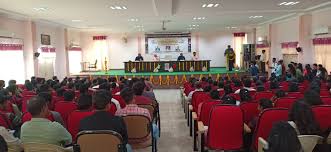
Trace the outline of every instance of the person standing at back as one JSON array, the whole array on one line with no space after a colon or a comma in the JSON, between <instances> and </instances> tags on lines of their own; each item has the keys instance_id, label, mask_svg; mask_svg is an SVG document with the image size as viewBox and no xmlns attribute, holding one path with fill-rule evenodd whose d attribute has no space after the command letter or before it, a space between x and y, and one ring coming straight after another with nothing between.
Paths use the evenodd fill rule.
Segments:
<instances>
[{"instance_id":1,"label":"person standing at back","mask_svg":"<svg viewBox=\"0 0 331 152\"><path fill-rule=\"evenodd\" d=\"M261 63L260 61L261 65L261 72L263 73L267 72L265 70L265 65L267 61L266 53L265 52L267 51L263 50L262 51L262 55L261 53L260 59Z\"/></svg>"}]
</instances>

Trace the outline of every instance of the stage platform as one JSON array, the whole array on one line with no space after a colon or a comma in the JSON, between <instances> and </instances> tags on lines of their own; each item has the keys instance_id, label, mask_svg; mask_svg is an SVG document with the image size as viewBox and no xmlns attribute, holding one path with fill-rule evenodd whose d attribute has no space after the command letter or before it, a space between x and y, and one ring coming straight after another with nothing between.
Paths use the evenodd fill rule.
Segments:
<instances>
[{"instance_id":1,"label":"stage platform","mask_svg":"<svg viewBox=\"0 0 331 152\"><path fill-rule=\"evenodd\" d=\"M180 86L180 85L191 77L201 78L202 77L213 77L213 79L218 79L219 77L230 76L228 77L236 76L240 76L246 74L246 72L244 71L240 71L236 70L232 71L227 71L226 67L222 68L223 67L219 68L210 68L210 71L206 72L164 72L152 73L148 72L142 73L127 73L126 74L124 70L110 70L106 72L105 71L87 72L83 72L78 74L70 75L73 76L88 77L92 79L99 77L105 78L112 77L116 77L119 79L120 77L131 78L135 77L139 78L142 77L149 78L153 83L155 85L162 88L167 87L165 88L169 87L173 88L175 86Z\"/></svg>"}]
</instances>

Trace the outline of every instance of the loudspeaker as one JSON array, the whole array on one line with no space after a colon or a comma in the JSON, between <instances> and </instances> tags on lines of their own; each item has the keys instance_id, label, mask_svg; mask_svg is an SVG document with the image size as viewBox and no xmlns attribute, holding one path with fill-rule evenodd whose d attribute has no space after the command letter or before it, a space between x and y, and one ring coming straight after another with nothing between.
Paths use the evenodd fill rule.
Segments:
<instances>
[{"instance_id":1,"label":"loudspeaker","mask_svg":"<svg viewBox=\"0 0 331 152\"><path fill-rule=\"evenodd\" d=\"M302 48L300 47L298 47L296 48L297 52L302 52Z\"/></svg>"},{"instance_id":2,"label":"loudspeaker","mask_svg":"<svg viewBox=\"0 0 331 152\"><path fill-rule=\"evenodd\" d=\"M35 58L37 58L41 55L40 54L39 52L35 52L34 55Z\"/></svg>"}]
</instances>

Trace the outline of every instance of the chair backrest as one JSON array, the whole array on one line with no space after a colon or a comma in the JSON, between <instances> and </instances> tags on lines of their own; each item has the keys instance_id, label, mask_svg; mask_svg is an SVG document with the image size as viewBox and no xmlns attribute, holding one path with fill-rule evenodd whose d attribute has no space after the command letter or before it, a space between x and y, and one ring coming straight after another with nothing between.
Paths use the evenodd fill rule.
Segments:
<instances>
[{"instance_id":1,"label":"chair backrest","mask_svg":"<svg viewBox=\"0 0 331 152\"><path fill-rule=\"evenodd\" d=\"M292 106L297 99L298 98L283 97L282 98L278 98L275 102L275 103L274 107L279 108L286 108L291 109Z\"/></svg>"},{"instance_id":2,"label":"chair backrest","mask_svg":"<svg viewBox=\"0 0 331 152\"><path fill-rule=\"evenodd\" d=\"M23 114L25 112L27 112L27 106L29 99L35 96L36 95L25 95L27 96L23 96L22 101L22 110Z\"/></svg>"},{"instance_id":3,"label":"chair backrest","mask_svg":"<svg viewBox=\"0 0 331 152\"><path fill-rule=\"evenodd\" d=\"M67 123L67 119L69 114L74 111L77 110L77 104L73 102L60 101L56 103L55 106L54 111L55 109L55 111L60 113L62 118L66 125Z\"/></svg>"},{"instance_id":4,"label":"chair backrest","mask_svg":"<svg viewBox=\"0 0 331 152\"><path fill-rule=\"evenodd\" d=\"M259 118L256 127L254 131L253 137L253 141L252 143L253 149L257 149L258 145L258 138L261 137L265 139L267 139L268 136L272 128L273 124L278 122L281 121L287 121L288 119L288 109L282 108L275 108L271 109L267 109L262 112L259 116Z\"/></svg>"},{"instance_id":5,"label":"chair backrest","mask_svg":"<svg viewBox=\"0 0 331 152\"><path fill-rule=\"evenodd\" d=\"M243 146L243 133L244 129L243 128L244 124L243 119L243 113L240 107L232 105L226 105L222 104L224 105L217 105L212 108L210 115L210 119L208 127L207 139L207 143L206 144L209 149L216 150L232 150L241 149Z\"/></svg>"},{"instance_id":6,"label":"chair backrest","mask_svg":"<svg viewBox=\"0 0 331 152\"><path fill-rule=\"evenodd\" d=\"M324 104L327 105L331 105L331 97L322 97L321 99Z\"/></svg>"},{"instance_id":7,"label":"chair backrest","mask_svg":"<svg viewBox=\"0 0 331 152\"><path fill-rule=\"evenodd\" d=\"M155 115L155 111L156 113L154 106L151 104L138 104L139 107L143 108L148 110L153 121L153 119Z\"/></svg>"},{"instance_id":8,"label":"chair backrest","mask_svg":"<svg viewBox=\"0 0 331 152\"><path fill-rule=\"evenodd\" d=\"M22 94L22 96L29 96L27 95L33 96L37 95L35 92L31 91L23 91Z\"/></svg>"},{"instance_id":9,"label":"chair backrest","mask_svg":"<svg viewBox=\"0 0 331 152\"><path fill-rule=\"evenodd\" d=\"M258 101L263 98L270 99L275 95L270 91L265 91L263 92L257 92L255 96L255 100Z\"/></svg>"},{"instance_id":10,"label":"chair backrest","mask_svg":"<svg viewBox=\"0 0 331 152\"><path fill-rule=\"evenodd\" d=\"M113 95L112 97L117 100L118 100L121 107L121 108L125 108L126 106L126 104L123 98L119 95Z\"/></svg>"},{"instance_id":11,"label":"chair backrest","mask_svg":"<svg viewBox=\"0 0 331 152\"><path fill-rule=\"evenodd\" d=\"M312 152L317 144L318 144L320 140L321 141L324 139L320 136L314 135L299 135L298 138L301 144L302 148L303 151L306 152Z\"/></svg>"},{"instance_id":12,"label":"chair backrest","mask_svg":"<svg viewBox=\"0 0 331 152\"><path fill-rule=\"evenodd\" d=\"M322 131L326 131L330 129L331 129L331 105L319 105L321 106L316 106L312 107L312 110L314 114L316 120L319 124L320 127Z\"/></svg>"},{"instance_id":13,"label":"chair backrest","mask_svg":"<svg viewBox=\"0 0 331 152\"><path fill-rule=\"evenodd\" d=\"M212 109L212 107L218 104L221 104L221 102L216 101L212 101L210 102L206 102L202 103L201 107L201 111L199 117L199 121L202 121L205 126L209 125L210 113Z\"/></svg>"},{"instance_id":14,"label":"chair backrest","mask_svg":"<svg viewBox=\"0 0 331 152\"><path fill-rule=\"evenodd\" d=\"M92 151L99 152L120 152L120 148L125 148L125 145L123 145L123 140L120 134L116 132L108 130L102 130L98 131L83 131L78 133L77 138L77 144L78 144L80 148L80 152L94 152Z\"/></svg>"},{"instance_id":15,"label":"chair backrest","mask_svg":"<svg viewBox=\"0 0 331 152\"><path fill-rule=\"evenodd\" d=\"M80 121L84 118L93 114L95 112L93 111L80 111L76 110L78 111L74 111L69 114L67 124L67 128L70 134L72 135L73 141L76 141L76 135L77 135L79 131Z\"/></svg>"},{"instance_id":16,"label":"chair backrest","mask_svg":"<svg viewBox=\"0 0 331 152\"><path fill-rule=\"evenodd\" d=\"M129 142L130 144L130 140L136 140L143 139L149 136L151 132L151 123L148 117L141 115L130 115L126 116L123 116L123 118L126 124Z\"/></svg>"},{"instance_id":17,"label":"chair backrest","mask_svg":"<svg viewBox=\"0 0 331 152\"><path fill-rule=\"evenodd\" d=\"M210 97L209 93L203 92L195 92L192 97L192 101L193 111L197 112L198 109L198 105L203 102L205 102L211 99L211 95Z\"/></svg>"},{"instance_id":18,"label":"chair backrest","mask_svg":"<svg viewBox=\"0 0 331 152\"><path fill-rule=\"evenodd\" d=\"M0 112L0 126L2 126L6 128L7 129L13 129L12 126L11 122L8 118L6 113Z\"/></svg>"},{"instance_id":19,"label":"chair backrest","mask_svg":"<svg viewBox=\"0 0 331 152\"><path fill-rule=\"evenodd\" d=\"M330 96L330 91L328 90L320 90L320 96L326 97L330 97L331 95Z\"/></svg>"},{"instance_id":20,"label":"chair backrest","mask_svg":"<svg viewBox=\"0 0 331 152\"><path fill-rule=\"evenodd\" d=\"M301 92L300 92L289 92L287 93L287 97L299 98L298 99L305 97L304 96Z\"/></svg>"},{"instance_id":21,"label":"chair backrest","mask_svg":"<svg viewBox=\"0 0 331 152\"><path fill-rule=\"evenodd\" d=\"M255 102L244 102L240 104L240 108L241 108L244 114L244 121L247 125L253 118L258 116L260 112L257 108L258 108L259 103Z\"/></svg>"},{"instance_id":22,"label":"chair backrest","mask_svg":"<svg viewBox=\"0 0 331 152\"><path fill-rule=\"evenodd\" d=\"M65 152L65 149L62 147L55 145L50 144L36 143L25 143L23 144L24 150L24 152L47 152L45 151L50 152Z\"/></svg>"}]
</instances>

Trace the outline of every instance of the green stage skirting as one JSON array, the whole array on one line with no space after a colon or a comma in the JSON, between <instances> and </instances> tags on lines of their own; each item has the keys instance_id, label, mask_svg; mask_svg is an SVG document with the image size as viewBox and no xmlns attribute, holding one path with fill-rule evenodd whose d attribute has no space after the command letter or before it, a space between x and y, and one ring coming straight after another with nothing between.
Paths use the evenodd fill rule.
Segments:
<instances>
[{"instance_id":1,"label":"green stage skirting","mask_svg":"<svg viewBox=\"0 0 331 152\"><path fill-rule=\"evenodd\" d=\"M242 73L246 71L240 71L236 70L232 71L227 71L227 69L225 68L210 68L210 71L208 72L163 72L153 73L149 72L141 73L125 73L124 70L110 70L107 72L103 71L95 72L89 72L78 74L81 75L100 76L167 76L186 75L206 75L213 74L211 75L220 74L229 74Z\"/></svg>"}]
</instances>

